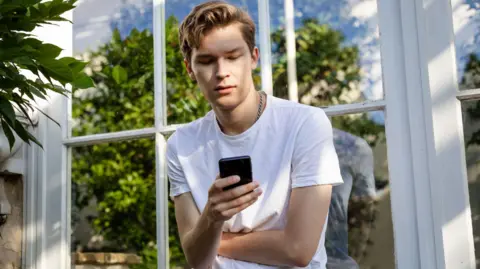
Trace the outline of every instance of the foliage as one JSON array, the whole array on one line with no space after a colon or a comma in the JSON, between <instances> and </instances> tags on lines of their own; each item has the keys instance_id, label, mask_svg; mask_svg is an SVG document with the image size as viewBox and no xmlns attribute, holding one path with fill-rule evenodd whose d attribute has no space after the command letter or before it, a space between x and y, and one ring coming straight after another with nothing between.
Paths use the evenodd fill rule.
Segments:
<instances>
[{"instance_id":1,"label":"foliage","mask_svg":"<svg viewBox=\"0 0 480 269\"><path fill-rule=\"evenodd\" d=\"M92 198L96 198L98 215L94 217L93 224L97 232L112 244L108 247L124 251L134 251L142 255L144 263L136 269L155 268L155 162L154 141L148 138L134 141L79 148L74 151L73 172L72 181L79 186L75 203L80 207L86 206ZM90 55L91 62L86 69L98 86L96 90L78 90L73 94L74 135L81 135L104 132L109 132L153 126L153 38L150 32L133 30L123 41L118 30L114 32L112 40ZM355 47L342 47L343 37L339 32L309 19L297 32L298 81L303 95L311 94L311 105L331 104L337 100L342 100L341 96L347 91L354 91L360 77L357 62L358 52ZM210 108L195 84L187 77L178 43L178 21L172 16L167 23L166 30L167 112L169 124L189 122L204 115ZM286 79L285 43L283 32L279 30L273 34L272 39L277 50L273 52L278 60L275 64L274 75L277 94L281 96ZM367 136L381 132L367 117L339 117L333 121L343 129ZM169 201L170 266L182 266L185 262L177 232L172 203ZM318 81L324 81L327 85L315 94L315 88ZM260 81L257 69L254 77L257 87ZM317 56L317 51L324 52Z\"/></svg>"},{"instance_id":2,"label":"foliage","mask_svg":"<svg viewBox=\"0 0 480 269\"><path fill-rule=\"evenodd\" d=\"M361 77L360 68L358 64L359 53L357 46L344 46L345 39L342 33L325 24L321 24L315 19L304 19L303 26L295 30L298 93L300 102L314 106L324 107L330 105L349 103L360 101L359 84ZM367 114L336 117L332 117L332 125L336 128L352 133L365 139L373 146L384 139L384 127L376 124L368 118ZM288 98L288 86L286 44L284 29L279 29L272 34L272 41L273 45L272 56L277 61L273 64L274 94L282 98Z\"/></svg>"},{"instance_id":3,"label":"foliage","mask_svg":"<svg viewBox=\"0 0 480 269\"><path fill-rule=\"evenodd\" d=\"M145 260L148 261L156 240L155 197L155 143L151 138L122 143L96 145L92 147L78 148L74 151L73 173L72 180L79 185L76 204L80 207L84 207L92 197L96 197L98 214L93 222L94 228L119 250L141 252ZM126 39L122 40L118 31L114 32L112 40L90 55L91 63L86 69L98 86L96 90L78 90L73 93L73 117L77 120L73 130L74 135L81 135L104 132L109 132L148 127L154 124L154 92L153 35L147 30L140 32L134 29ZM210 109L200 92L189 78L182 64L183 60L178 43L178 22L173 17L168 20L166 27L167 60L167 92L168 104L167 117L169 123L179 123L191 121L203 115ZM170 253L172 265L183 264L184 260L176 230L173 212L170 212ZM174 209L170 202L169 210Z\"/></svg>"},{"instance_id":4,"label":"foliage","mask_svg":"<svg viewBox=\"0 0 480 269\"><path fill-rule=\"evenodd\" d=\"M321 25L314 19L306 19L302 27L296 30L295 34L296 48L297 78L299 98L302 102L317 106L324 106L340 102L339 97L342 93L354 90L359 90L355 87L360 80L358 61L358 49L353 46L342 46L344 39L342 33L331 28L327 25ZM272 53L274 58L279 60L273 65L274 71L274 88L276 96L284 97L288 97L288 86L286 44L286 38L283 30L278 30L272 34L272 41L275 45Z\"/></svg>"},{"instance_id":5,"label":"foliage","mask_svg":"<svg viewBox=\"0 0 480 269\"><path fill-rule=\"evenodd\" d=\"M52 44L45 43L37 39L32 33L35 28L41 26L67 20L61 17L63 13L74 8L75 0L56 0L45 2L38 0L0 0L0 83L1 87L0 96L0 117L2 128L12 149L15 142L15 134L28 144L32 141L41 146L34 136L29 133L18 119L27 119L32 126L31 113L35 108L42 112L35 104L35 99L47 100L47 96L50 91L65 95L67 91L65 87L68 83L77 88L87 88L93 86L92 80L82 71L86 64L71 57L65 57L58 59L62 49ZM62 85L55 85L54 81L58 82ZM31 76L25 75L29 72L33 74Z\"/></svg>"}]
</instances>

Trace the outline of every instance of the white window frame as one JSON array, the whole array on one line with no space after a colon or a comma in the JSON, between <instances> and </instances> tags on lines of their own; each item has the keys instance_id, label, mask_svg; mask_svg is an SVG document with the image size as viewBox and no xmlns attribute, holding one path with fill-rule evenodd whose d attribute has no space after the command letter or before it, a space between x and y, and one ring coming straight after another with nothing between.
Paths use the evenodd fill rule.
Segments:
<instances>
[{"instance_id":1,"label":"white window frame","mask_svg":"<svg viewBox=\"0 0 480 269\"><path fill-rule=\"evenodd\" d=\"M396 267L412 269L419 268L444 269L475 268L472 227L467 183L460 100L480 99L480 90L458 91L455 66L452 13L449 0L406 0L400 1L378 0L378 13L382 61L384 100L324 108L329 116L380 110L385 111L388 156L395 252ZM156 144L157 222L158 268L168 268L168 246L167 189L165 159L165 134L175 131L178 126L166 125L165 58L164 41L165 23L165 0L153 0L154 10L155 108L155 127L71 138L70 123L71 108L70 99L54 95L46 112L61 123L61 129L45 117L40 117L40 125L34 132L44 146L44 151L35 146L28 147L25 177L25 214L23 267L29 269L70 268L70 203L71 147L150 137L155 137ZM262 89L271 95L272 79L269 31L269 0L258 0L261 62ZM54 27L57 34L60 30L65 38L58 40L59 35L39 37L61 45L67 55L72 55L72 27L69 23ZM289 57L289 97L295 101L295 61ZM287 43L292 56L293 23L287 20ZM293 7L293 0L285 0L285 6ZM286 7L286 19L291 15ZM71 19L71 11L66 17Z\"/></svg>"}]
</instances>

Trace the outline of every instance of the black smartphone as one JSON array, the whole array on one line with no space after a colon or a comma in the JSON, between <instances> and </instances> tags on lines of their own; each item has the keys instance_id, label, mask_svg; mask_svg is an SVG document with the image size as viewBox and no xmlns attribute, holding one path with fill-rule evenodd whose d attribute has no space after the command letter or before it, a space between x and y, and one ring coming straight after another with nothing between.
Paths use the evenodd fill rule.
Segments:
<instances>
[{"instance_id":1,"label":"black smartphone","mask_svg":"<svg viewBox=\"0 0 480 269\"><path fill-rule=\"evenodd\" d=\"M252 173L251 158L248 156L238 156L236 157L223 158L219 160L219 165L220 177L223 178L230 176L236 175L240 177L240 181L227 187L223 188L224 191L252 182Z\"/></svg>"}]
</instances>

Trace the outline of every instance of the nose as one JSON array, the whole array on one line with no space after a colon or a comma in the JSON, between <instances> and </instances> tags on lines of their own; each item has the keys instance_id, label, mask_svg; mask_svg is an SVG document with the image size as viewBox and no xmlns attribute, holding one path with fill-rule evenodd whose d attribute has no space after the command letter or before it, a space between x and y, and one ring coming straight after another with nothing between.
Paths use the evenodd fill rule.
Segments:
<instances>
[{"instance_id":1,"label":"nose","mask_svg":"<svg viewBox=\"0 0 480 269\"><path fill-rule=\"evenodd\" d=\"M224 59L218 59L217 63L217 67L216 74L217 79L221 80L229 76L228 65Z\"/></svg>"}]
</instances>

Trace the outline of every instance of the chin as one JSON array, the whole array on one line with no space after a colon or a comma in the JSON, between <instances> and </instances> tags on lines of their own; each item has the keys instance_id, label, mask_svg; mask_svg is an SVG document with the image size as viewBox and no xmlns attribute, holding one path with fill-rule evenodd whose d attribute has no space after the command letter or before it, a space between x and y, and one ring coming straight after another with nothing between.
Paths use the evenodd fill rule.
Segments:
<instances>
[{"instance_id":1,"label":"chin","mask_svg":"<svg viewBox=\"0 0 480 269\"><path fill-rule=\"evenodd\" d=\"M239 100L238 96L232 95L227 95L223 96L217 96L211 99L213 99L212 105L213 105L223 110L231 110L238 106L241 102L241 100Z\"/></svg>"}]
</instances>

